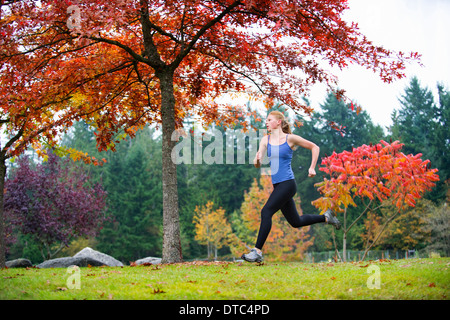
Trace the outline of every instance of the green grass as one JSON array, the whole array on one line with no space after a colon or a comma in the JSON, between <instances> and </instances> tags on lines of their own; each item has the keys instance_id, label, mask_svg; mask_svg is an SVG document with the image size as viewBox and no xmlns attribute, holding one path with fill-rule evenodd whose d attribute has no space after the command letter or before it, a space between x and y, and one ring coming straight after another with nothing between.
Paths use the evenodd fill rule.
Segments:
<instances>
[{"instance_id":1,"label":"green grass","mask_svg":"<svg viewBox=\"0 0 450 320\"><path fill-rule=\"evenodd\" d=\"M0 269L0 299L19 299L32 300L36 299L53 300L68 299L87 300L110 299L118 300L127 299L165 299L174 300L207 299L240 299L262 300L269 299L397 299L429 299L448 300L450 296L450 258L387 260L353 263L266 263L259 265L244 263L208 263L200 262L150 266L81 268L79 275L80 289L69 289L68 279L76 274L69 274L66 269ZM377 284L371 280L378 275L371 272L373 266L379 268L380 288L369 289L366 283Z\"/></svg>"}]
</instances>

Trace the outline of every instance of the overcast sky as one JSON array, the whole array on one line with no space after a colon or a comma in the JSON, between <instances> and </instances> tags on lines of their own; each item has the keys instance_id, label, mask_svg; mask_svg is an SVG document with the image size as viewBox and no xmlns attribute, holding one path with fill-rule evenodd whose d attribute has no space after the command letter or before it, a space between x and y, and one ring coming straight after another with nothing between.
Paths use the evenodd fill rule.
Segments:
<instances>
[{"instance_id":1,"label":"overcast sky","mask_svg":"<svg viewBox=\"0 0 450 320\"><path fill-rule=\"evenodd\" d=\"M370 71L360 67L352 67L338 74L341 88L346 89L348 97L360 104L370 115L375 123L385 126L391 124L390 116L393 110L399 108L398 100L413 75L417 76L423 86L427 86L437 95L436 82L442 83L450 90L450 0L349 0L349 9L344 16L345 20L358 22L361 33L367 36L369 40L388 49L405 52L413 51L422 54L421 62L425 66L408 65L405 72L407 77L390 84L383 83L381 79ZM325 100L325 89L318 86L312 91L310 99L314 108Z\"/></svg>"}]
</instances>

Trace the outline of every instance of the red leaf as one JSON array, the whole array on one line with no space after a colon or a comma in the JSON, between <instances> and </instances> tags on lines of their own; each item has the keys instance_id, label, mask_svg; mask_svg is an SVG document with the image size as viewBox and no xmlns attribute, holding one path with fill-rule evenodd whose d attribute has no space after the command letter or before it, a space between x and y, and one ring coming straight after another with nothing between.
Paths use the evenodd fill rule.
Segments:
<instances>
[{"instance_id":1,"label":"red leaf","mask_svg":"<svg viewBox=\"0 0 450 320\"><path fill-rule=\"evenodd\" d=\"M369 266L369 264L367 264L359 267L364 268L365 268Z\"/></svg>"}]
</instances>

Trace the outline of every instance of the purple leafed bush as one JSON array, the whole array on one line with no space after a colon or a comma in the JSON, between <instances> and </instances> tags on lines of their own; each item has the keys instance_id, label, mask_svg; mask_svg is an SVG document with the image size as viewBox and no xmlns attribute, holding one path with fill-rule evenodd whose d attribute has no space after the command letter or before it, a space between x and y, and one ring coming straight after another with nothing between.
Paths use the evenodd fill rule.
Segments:
<instances>
[{"instance_id":1,"label":"purple leafed bush","mask_svg":"<svg viewBox=\"0 0 450 320\"><path fill-rule=\"evenodd\" d=\"M100 229L102 224L106 219L105 215L106 207L106 193L100 184L93 183L83 169L77 166L69 159L62 159L49 151L48 161L33 167L31 162L27 157L23 157L18 160L18 167L14 169L10 178L5 183L5 208L8 224L17 228L24 234L31 234L41 247L41 252L44 259L50 259L72 240L81 236L95 236Z\"/></svg>"}]
</instances>

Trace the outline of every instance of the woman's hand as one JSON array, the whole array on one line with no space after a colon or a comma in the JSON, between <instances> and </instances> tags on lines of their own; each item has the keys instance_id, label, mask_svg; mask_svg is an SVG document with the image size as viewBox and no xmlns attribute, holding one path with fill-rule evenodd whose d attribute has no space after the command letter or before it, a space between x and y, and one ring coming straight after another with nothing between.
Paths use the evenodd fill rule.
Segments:
<instances>
[{"instance_id":1,"label":"woman's hand","mask_svg":"<svg viewBox=\"0 0 450 320\"><path fill-rule=\"evenodd\" d=\"M256 154L254 161L254 164L256 168L259 168L261 165L261 153L259 150Z\"/></svg>"},{"instance_id":2,"label":"woman's hand","mask_svg":"<svg viewBox=\"0 0 450 320\"><path fill-rule=\"evenodd\" d=\"M309 172L308 177L314 177L316 174L315 169L313 168L309 168Z\"/></svg>"}]
</instances>

